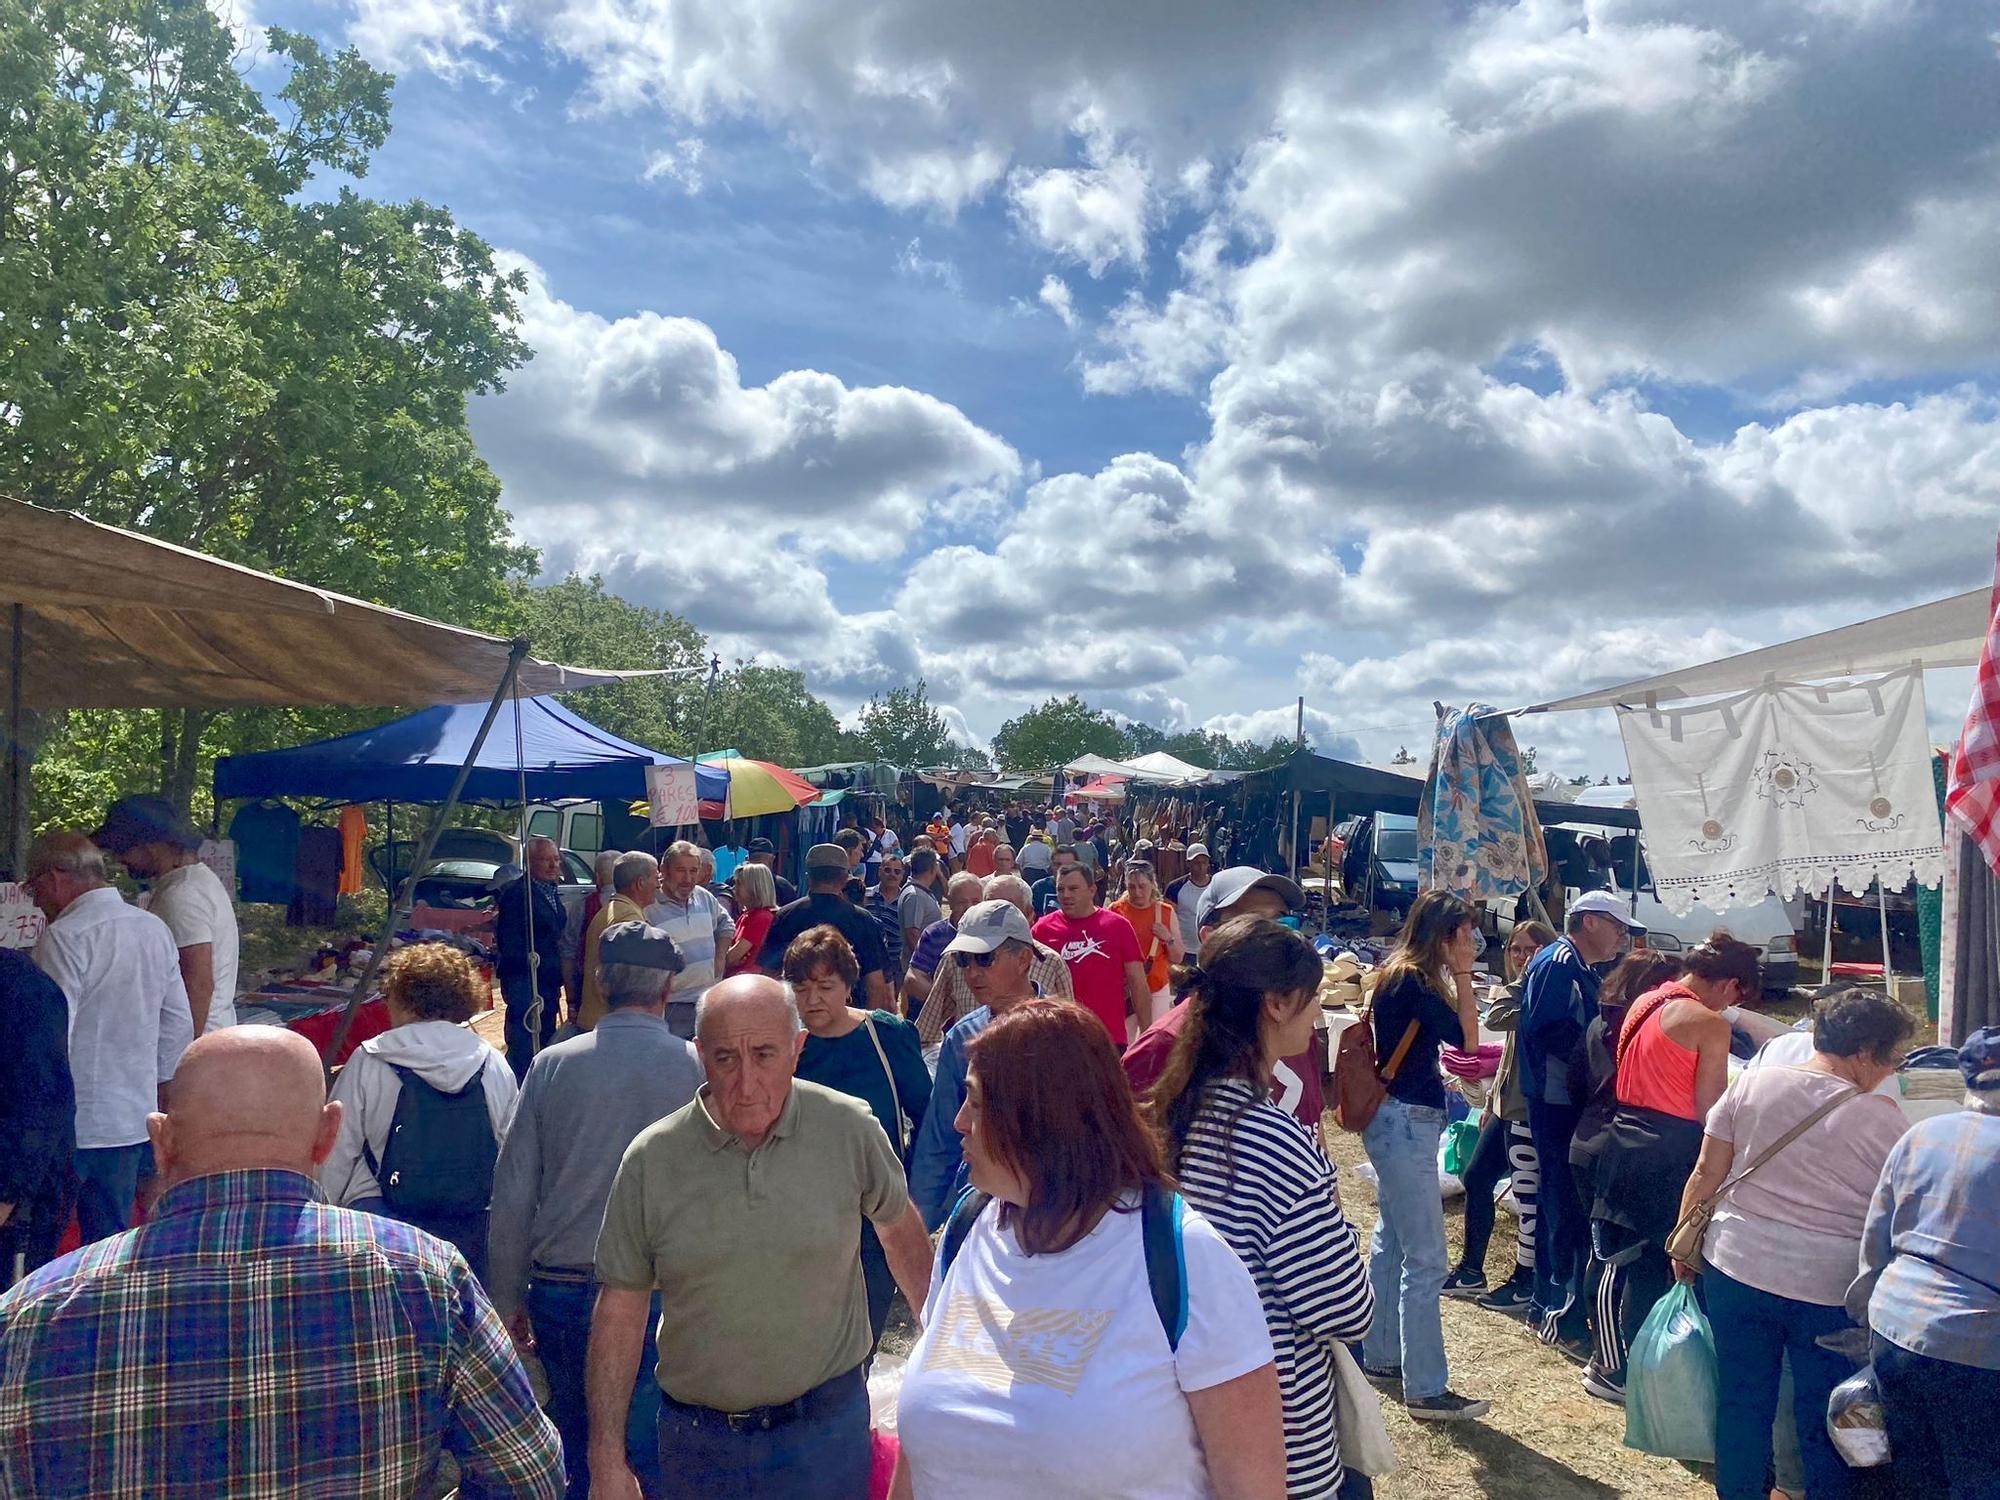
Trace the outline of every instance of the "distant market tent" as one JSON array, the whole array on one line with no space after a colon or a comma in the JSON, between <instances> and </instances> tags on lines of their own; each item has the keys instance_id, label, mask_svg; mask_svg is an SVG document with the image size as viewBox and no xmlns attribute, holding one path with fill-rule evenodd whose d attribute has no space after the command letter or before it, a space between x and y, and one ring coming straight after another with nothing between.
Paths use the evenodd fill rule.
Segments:
<instances>
[{"instance_id":1,"label":"distant market tent","mask_svg":"<svg viewBox=\"0 0 2000 1500\"><path fill-rule=\"evenodd\" d=\"M217 762L214 782L217 799L269 797L309 798L342 802L389 801L419 803L442 801L467 758L485 712L485 704L432 707L376 727L287 749L225 757ZM527 797L537 801L628 799L645 795L645 767L686 762L624 739L588 722L550 697L532 697L504 702L466 777L462 800L513 803L525 778ZM728 792L727 774L704 763L696 769L699 795L720 798Z\"/></svg>"}]
</instances>

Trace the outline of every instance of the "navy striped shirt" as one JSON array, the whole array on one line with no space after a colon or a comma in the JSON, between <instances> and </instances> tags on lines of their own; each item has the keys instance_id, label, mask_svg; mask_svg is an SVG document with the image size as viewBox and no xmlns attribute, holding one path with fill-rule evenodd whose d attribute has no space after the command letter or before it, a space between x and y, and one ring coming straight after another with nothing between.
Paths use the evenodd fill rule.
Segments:
<instances>
[{"instance_id":1,"label":"navy striped shirt","mask_svg":"<svg viewBox=\"0 0 2000 1500\"><path fill-rule=\"evenodd\" d=\"M1283 1400L1288 1497L1333 1497L1342 1482L1333 1345L1361 1339L1372 1321L1375 1299L1354 1233L1338 1204L1334 1168L1308 1130L1247 1081L1226 1078L1208 1084L1177 1168L1183 1197L1215 1227L1251 1272L1269 1325Z\"/></svg>"}]
</instances>

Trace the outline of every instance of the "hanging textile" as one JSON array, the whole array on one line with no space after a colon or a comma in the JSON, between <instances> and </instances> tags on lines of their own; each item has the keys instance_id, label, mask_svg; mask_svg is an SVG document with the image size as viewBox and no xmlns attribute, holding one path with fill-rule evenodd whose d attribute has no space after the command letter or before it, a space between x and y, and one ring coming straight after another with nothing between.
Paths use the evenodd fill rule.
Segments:
<instances>
[{"instance_id":1,"label":"hanging textile","mask_svg":"<svg viewBox=\"0 0 2000 1500\"><path fill-rule=\"evenodd\" d=\"M364 851L368 828L365 810L357 804L343 807L339 815L338 827L342 851L337 894L347 896L359 894L363 888L365 877Z\"/></svg>"},{"instance_id":2,"label":"hanging textile","mask_svg":"<svg viewBox=\"0 0 2000 1500\"><path fill-rule=\"evenodd\" d=\"M1944 884L1941 946L1940 1043L1958 1046L1971 1031L2000 1024L2000 883L1986 861L1982 850L1962 822L1954 818L1948 823L1947 877Z\"/></svg>"},{"instance_id":3,"label":"hanging textile","mask_svg":"<svg viewBox=\"0 0 2000 1500\"><path fill-rule=\"evenodd\" d=\"M1919 933L1919 947L1927 1000L1927 1009L1930 1019L1937 1020L1940 1013L1943 904L1943 882L1937 887L1918 886L1914 899ZM1948 753L1934 753L1931 758L1934 797L1943 820L1950 758ZM1946 843L1946 869L1948 874L1952 855L1950 843Z\"/></svg>"},{"instance_id":4,"label":"hanging textile","mask_svg":"<svg viewBox=\"0 0 2000 1500\"><path fill-rule=\"evenodd\" d=\"M1996 557L1995 585L1989 606L1989 628L1976 673L1972 698L1953 760L1946 800L1949 814L1961 822L1980 848L1989 867L2000 873L2000 556Z\"/></svg>"},{"instance_id":5,"label":"hanging textile","mask_svg":"<svg viewBox=\"0 0 2000 1500\"><path fill-rule=\"evenodd\" d=\"M1547 851L1509 720L1488 705L1478 704L1446 712L1439 718L1430 770L1418 806L1418 872L1420 889L1439 889L1474 901L1517 896L1542 881L1547 871Z\"/></svg>"},{"instance_id":6,"label":"hanging textile","mask_svg":"<svg viewBox=\"0 0 2000 1500\"><path fill-rule=\"evenodd\" d=\"M1935 885L1943 876L1942 834L1932 784L1921 671L1913 667L1867 682L1818 687L1774 683L1734 697L1699 705L1619 709L1619 720L1659 900L1677 916L1700 904L1719 911L1760 901L1767 892L1825 894L1832 879L1851 893L1864 893L1877 878L1894 891L1911 881Z\"/></svg>"}]
</instances>

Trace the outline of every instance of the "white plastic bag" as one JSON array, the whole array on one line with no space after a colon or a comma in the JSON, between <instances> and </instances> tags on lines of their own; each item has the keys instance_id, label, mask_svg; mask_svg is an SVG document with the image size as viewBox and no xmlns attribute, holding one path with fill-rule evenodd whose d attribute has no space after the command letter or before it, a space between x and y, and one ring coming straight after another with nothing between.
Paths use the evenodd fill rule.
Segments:
<instances>
[{"instance_id":1,"label":"white plastic bag","mask_svg":"<svg viewBox=\"0 0 2000 1500\"><path fill-rule=\"evenodd\" d=\"M868 1387L873 1429L893 1436L897 1429L899 1396L906 1369L906 1359L896 1356L877 1354L869 1374Z\"/></svg>"},{"instance_id":2,"label":"white plastic bag","mask_svg":"<svg viewBox=\"0 0 2000 1500\"><path fill-rule=\"evenodd\" d=\"M1882 1396L1871 1364L1836 1387L1829 1400L1827 1423L1829 1436L1844 1462L1851 1468L1871 1468L1886 1465L1891 1457Z\"/></svg>"}]
</instances>

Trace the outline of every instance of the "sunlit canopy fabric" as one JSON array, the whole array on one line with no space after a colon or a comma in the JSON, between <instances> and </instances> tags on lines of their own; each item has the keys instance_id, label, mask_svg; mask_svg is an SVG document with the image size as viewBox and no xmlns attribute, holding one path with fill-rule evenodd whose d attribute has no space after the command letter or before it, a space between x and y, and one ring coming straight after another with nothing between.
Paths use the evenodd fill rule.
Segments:
<instances>
[{"instance_id":1,"label":"sunlit canopy fabric","mask_svg":"<svg viewBox=\"0 0 2000 1500\"><path fill-rule=\"evenodd\" d=\"M355 802L388 800L419 803L442 801L467 757L487 704L432 707L376 727L296 747L219 759L215 772L216 798L293 797ZM516 759L516 711L520 721L520 756L531 801L644 797L646 765L679 763L675 758L623 739L584 720L551 698L538 697L504 702L469 774L462 797L471 801L515 802L521 785ZM702 795L724 796L727 776L704 765L697 768L697 787Z\"/></svg>"},{"instance_id":2,"label":"sunlit canopy fabric","mask_svg":"<svg viewBox=\"0 0 2000 1500\"><path fill-rule=\"evenodd\" d=\"M703 816L743 818L790 812L819 799L822 791L787 769L766 762L732 757L713 760L705 758L701 761L699 790L702 800L719 804L713 814L705 810ZM726 776L726 788L711 789L710 774Z\"/></svg>"},{"instance_id":3,"label":"sunlit canopy fabric","mask_svg":"<svg viewBox=\"0 0 2000 1500\"><path fill-rule=\"evenodd\" d=\"M1985 587L1829 631L1675 671L1578 694L1527 708L1523 712L1548 712L1645 704L1746 690L1770 681L1792 682L1887 673L1916 663L1928 668L1976 665L1988 630L1994 590Z\"/></svg>"},{"instance_id":4,"label":"sunlit canopy fabric","mask_svg":"<svg viewBox=\"0 0 2000 1500\"><path fill-rule=\"evenodd\" d=\"M1342 761L1302 749L1278 765L1244 775L1243 784L1253 793L1271 792L1283 797L1295 791L1311 794L1333 793L1338 818L1365 813L1416 814L1425 784L1425 771L1414 766L1405 771ZM1640 815L1632 808L1587 806L1539 800L1535 804L1539 821L1545 826L1563 822L1638 828Z\"/></svg>"},{"instance_id":5,"label":"sunlit canopy fabric","mask_svg":"<svg viewBox=\"0 0 2000 1500\"><path fill-rule=\"evenodd\" d=\"M22 705L29 710L320 705L410 705L488 702L502 679L512 646L509 642L245 568L133 532L0 496L0 705L10 701L11 605L23 605ZM518 687L527 694L579 689L638 674L582 670L529 659L519 668Z\"/></svg>"}]
</instances>

